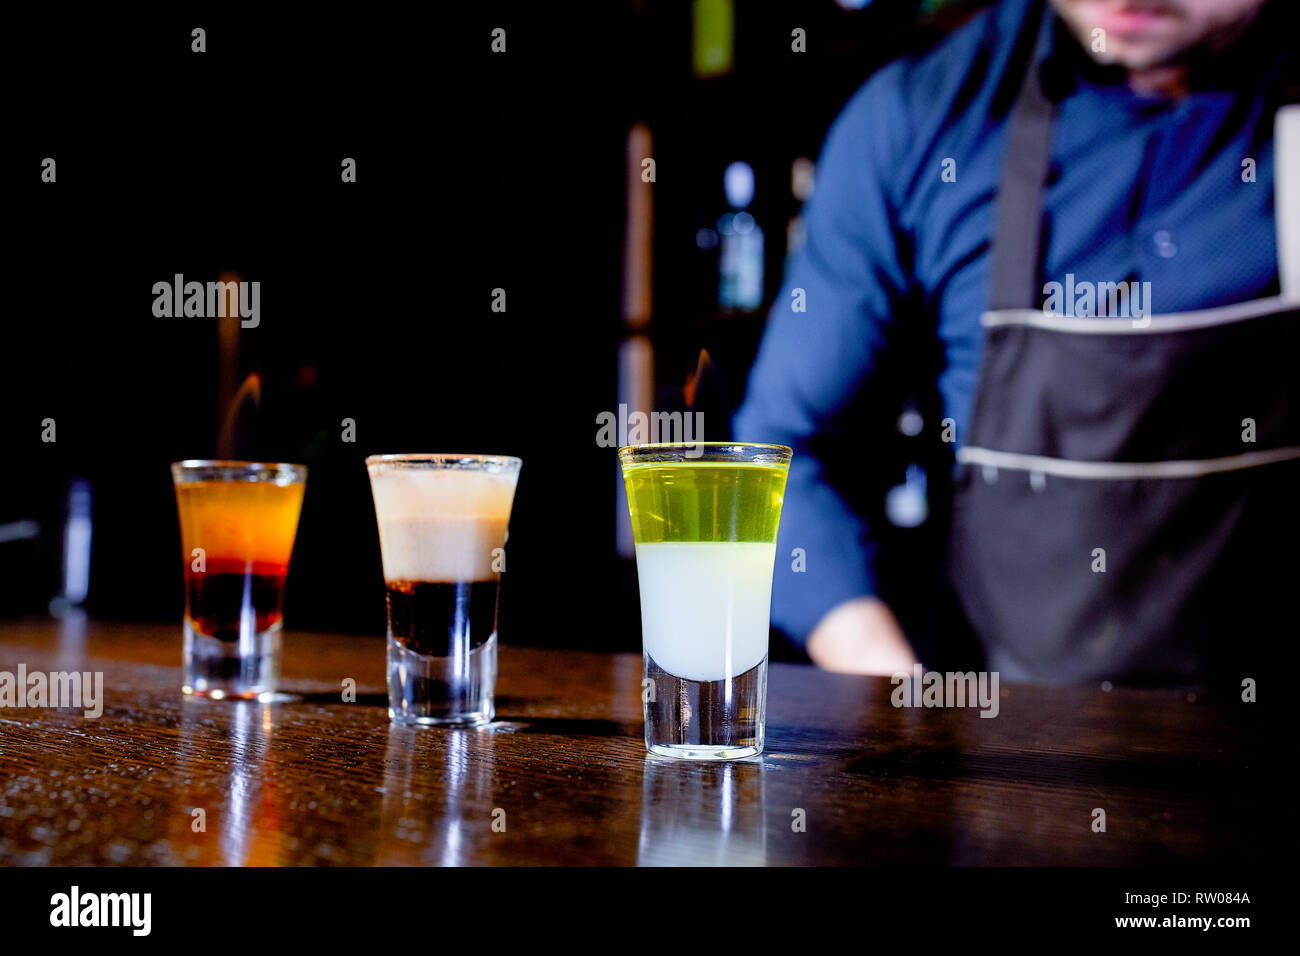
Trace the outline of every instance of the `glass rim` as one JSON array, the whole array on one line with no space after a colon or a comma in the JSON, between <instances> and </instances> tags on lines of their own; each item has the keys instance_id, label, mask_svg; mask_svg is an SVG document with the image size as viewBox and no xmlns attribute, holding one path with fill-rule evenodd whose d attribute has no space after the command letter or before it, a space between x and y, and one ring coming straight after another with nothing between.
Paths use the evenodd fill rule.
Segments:
<instances>
[{"instance_id":1,"label":"glass rim","mask_svg":"<svg viewBox=\"0 0 1300 956\"><path fill-rule=\"evenodd\" d=\"M418 468L441 467L445 468L496 467L506 469L519 469L522 465L522 459L514 456L473 453L407 453L405 454L382 454L367 456L365 462L368 469L378 466L388 466Z\"/></svg>"},{"instance_id":2,"label":"glass rim","mask_svg":"<svg viewBox=\"0 0 1300 956\"><path fill-rule=\"evenodd\" d=\"M171 463L171 471L176 481L196 473L209 473L209 477L231 477L247 479L290 479L299 483L306 480L308 469L306 465L287 462L273 462L227 459L185 459Z\"/></svg>"},{"instance_id":3,"label":"glass rim","mask_svg":"<svg viewBox=\"0 0 1300 956\"><path fill-rule=\"evenodd\" d=\"M696 461L731 461L739 463L776 464L788 464L793 456L793 449L788 446L771 443L701 441L697 442L652 443L621 446L618 450L619 457L626 461L654 460L659 456L665 456L666 460L676 461L680 458ZM701 453L692 455L692 451Z\"/></svg>"}]
</instances>

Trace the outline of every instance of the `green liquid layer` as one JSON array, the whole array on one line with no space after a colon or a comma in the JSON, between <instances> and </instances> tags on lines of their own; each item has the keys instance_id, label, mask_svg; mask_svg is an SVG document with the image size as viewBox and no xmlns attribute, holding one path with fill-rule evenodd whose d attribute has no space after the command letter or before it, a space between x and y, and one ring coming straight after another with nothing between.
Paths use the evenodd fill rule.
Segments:
<instances>
[{"instance_id":1,"label":"green liquid layer","mask_svg":"<svg viewBox=\"0 0 1300 956\"><path fill-rule=\"evenodd\" d=\"M635 464L624 466L624 477L634 535L636 543L734 541L775 543L789 466L739 462L674 462Z\"/></svg>"}]
</instances>

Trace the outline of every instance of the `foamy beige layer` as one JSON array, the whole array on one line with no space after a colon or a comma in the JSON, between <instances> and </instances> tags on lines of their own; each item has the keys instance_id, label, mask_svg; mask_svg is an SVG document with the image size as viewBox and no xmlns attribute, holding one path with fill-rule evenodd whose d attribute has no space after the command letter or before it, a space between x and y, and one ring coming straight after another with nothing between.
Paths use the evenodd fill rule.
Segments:
<instances>
[{"instance_id":1,"label":"foamy beige layer","mask_svg":"<svg viewBox=\"0 0 1300 956\"><path fill-rule=\"evenodd\" d=\"M384 574L387 581L464 582L495 580L499 575L493 568L493 550L505 546L507 521L502 519L485 519L452 516L447 518L415 518L396 521L380 520L379 526Z\"/></svg>"},{"instance_id":2,"label":"foamy beige layer","mask_svg":"<svg viewBox=\"0 0 1300 956\"><path fill-rule=\"evenodd\" d=\"M493 550L504 547L516 476L461 470L432 470L400 469L376 474L372 468L371 477L379 529L385 578L390 581L402 580L440 582L484 581L496 579Z\"/></svg>"}]
</instances>

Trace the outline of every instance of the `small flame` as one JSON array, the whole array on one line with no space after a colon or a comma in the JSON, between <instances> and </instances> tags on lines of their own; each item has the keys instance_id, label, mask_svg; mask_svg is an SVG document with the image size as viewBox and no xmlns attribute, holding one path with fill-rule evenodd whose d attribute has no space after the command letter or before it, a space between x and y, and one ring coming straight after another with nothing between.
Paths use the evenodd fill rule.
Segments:
<instances>
[{"instance_id":1,"label":"small flame","mask_svg":"<svg viewBox=\"0 0 1300 956\"><path fill-rule=\"evenodd\" d=\"M695 369L688 377L684 389L685 400L688 407L694 407L697 389L700 382L705 373L713 367L712 361L707 349L701 348Z\"/></svg>"},{"instance_id":2,"label":"small flame","mask_svg":"<svg viewBox=\"0 0 1300 956\"><path fill-rule=\"evenodd\" d=\"M218 456L222 458L233 458L236 454L236 431L240 413L246 402L251 398L255 410L260 407L261 387L260 376L256 373L250 373L236 392L229 405L219 437L218 448Z\"/></svg>"}]
</instances>

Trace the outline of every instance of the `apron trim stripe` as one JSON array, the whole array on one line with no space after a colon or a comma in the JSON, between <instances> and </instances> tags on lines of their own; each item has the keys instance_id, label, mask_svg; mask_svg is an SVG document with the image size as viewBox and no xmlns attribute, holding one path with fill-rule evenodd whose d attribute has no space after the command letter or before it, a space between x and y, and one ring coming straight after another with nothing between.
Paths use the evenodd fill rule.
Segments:
<instances>
[{"instance_id":1,"label":"apron trim stripe","mask_svg":"<svg viewBox=\"0 0 1300 956\"><path fill-rule=\"evenodd\" d=\"M1300 458L1300 445L1211 459L1150 462L1102 462L1080 461L1033 455L997 451L978 447L964 447L956 450L957 463L1018 471L1024 471L1069 478L1113 480L1156 478L1192 478L1217 473L1257 467Z\"/></svg>"},{"instance_id":2,"label":"apron trim stripe","mask_svg":"<svg viewBox=\"0 0 1300 956\"><path fill-rule=\"evenodd\" d=\"M1278 249L1280 287L1284 296L1300 297L1300 186L1295 181L1300 171L1300 103L1284 105L1276 114L1274 140L1275 162L1274 184L1275 198L1275 219Z\"/></svg>"},{"instance_id":3,"label":"apron trim stripe","mask_svg":"<svg viewBox=\"0 0 1300 956\"><path fill-rule=\"evenodd\" d=\"M1189 330L1224 325L1279 313L1294 308L1297 303L1295 299L1281 295L1221 307L1161 316L1153 316L1146 319L1051 316L1035 309L998 310L984 312L980 323L986 328L1021 325L1059 332L1091 334L1139 334Z\"/></svg>"}]
</instances>

